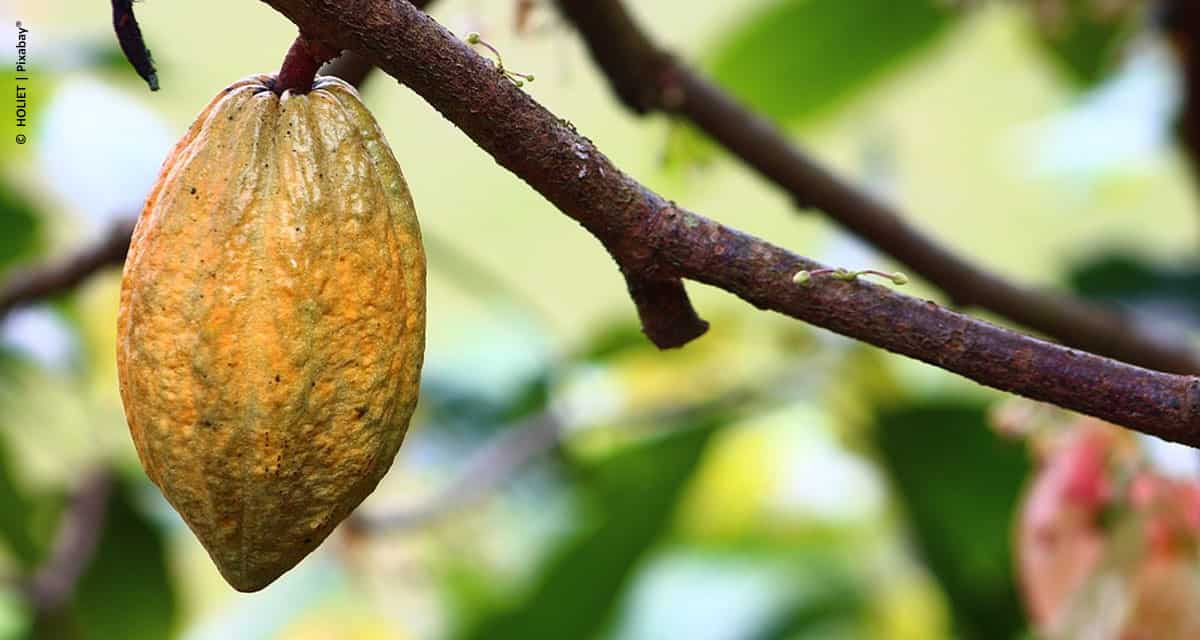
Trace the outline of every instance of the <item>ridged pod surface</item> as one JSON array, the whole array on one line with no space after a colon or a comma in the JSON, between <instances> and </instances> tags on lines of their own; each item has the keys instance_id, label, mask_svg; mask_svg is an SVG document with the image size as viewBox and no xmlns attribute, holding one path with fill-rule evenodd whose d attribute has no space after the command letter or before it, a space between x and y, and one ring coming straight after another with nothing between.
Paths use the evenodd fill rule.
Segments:
<instances>
[{"instance_id":1,"label":"ridged pod surface","mask_svg":"<svg viewBox=\"0 0 1200 640\"><path fill-rule=\"evenodd\" d=\"M425 327L425 260L416 216L407 185L380 129L352 87L335 78L319 77L308 94L273 93L273 77L259 74L234 83L213 99L168 156L136 227L124 269L118 324L118 364L121 394L132 437L145 470L199 538L228 582L241 592L262 589L305 557L379 484L401 444L417 400Z\"/></svg>"}]
</instances>

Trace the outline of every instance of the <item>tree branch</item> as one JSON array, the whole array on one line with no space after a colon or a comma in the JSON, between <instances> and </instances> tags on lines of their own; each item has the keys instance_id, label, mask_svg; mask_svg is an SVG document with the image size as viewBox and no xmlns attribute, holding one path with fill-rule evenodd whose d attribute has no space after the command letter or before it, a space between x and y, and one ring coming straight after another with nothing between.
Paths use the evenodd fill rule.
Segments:
<instances>
[{"instance_id":1,"label":"tree branch","mask_svg":"<svg viewBox=\"0 0 1200 640\"><path fill-rule=\"evenodd\" d=\"M146 46L141 32L132 8L133 0L112 0L113 28L123 53L140 77L146 81L151 91L157 91L159 88L156 70L149 50Z\"/></svg>"},{"instance_id":2,"label":"tree branch","mask_svg":"<svg viewBox=\"0 0 1200 640\"><path fill-rule=\"evenodd\" d=\"M845 335L952 371L989 386L1062 406L1167 439L1200 446L1200 378L1151 371L1022 335L870 283L820 280L807 287L792 283L795 272L823 268L820 264L673 205L619 170L570 124L556 117L496 71L496 67L411 4L389 0L263 0L295 22L306 35L344 49L352 49L418 93L494 158L595 235L625 269L697 280L732 292L758 307L774 310Z\"/></svg>"},{"instance_id":3,"label":"tree branch","mask_svg":"<svg viewBox=\"0 0 1200 640\"><path fill-rule=\"evenodd\" d=\"M99 468L88 473L63 514L51 555L26 584L25 592L38 616L51 615L69 602L76 585L92 559L105 523L109 499L114 484L110 470Z\"/></svg>"},{"instance_id":4,"label":"tree branch","mask_svg":"<svg viewBox=\"0 0 1200 640\"><path fill-rule=\"evenodd\" d=\"M7 280L0 289L0 321L12 309L71 290L96 272L107 267L118 267L122 265L129 246L130 238L134 224L133 219L115 223L100 241L61 261L42 267L19 271Z\"/></svg>"},{"instance_id":5,"label":"tree branch","mask_svg":"<svg viewBox=\"0 0 1200 640\"><path fill-rule=\"evenodd\" d=\"M369 532L407 530L430 525L469 506L476 501L485 497L532 460L551 449L558 443L564 427L558 414L551 410L547 410L507 429L487 442L465 465L463 471L448 485L417 505L406 509L376 513L356 511L347 522L348 527L357 532Z\"/></svg>"},{"instance_id":6,"label":"tree branch","mask_svg":"<svg viewBox=\"0 0 1200 640\"><path fill-rule=\"evenodd\" d=\"M1182 72L1184 99L1177 123L1178 137L1189 158L1194 180L1200 181L1200 7L1192 0L1165 0L1159 7L1158 19L1161 27L1173 43Z\"/></svg>"},{"instance_id":7,"label":"tree branch","mask_svg":"<svg viewBox=\"0 0 1200 640\"><path fill-rule=\"evenodd\" d=\"M1200 373L1200 353L1154 334L1130 318L1060 293L1022 288L976 266L907 225L900 212L844 182L806 156L776 128L655 45L638 26L619 0L557 0L560 9L581 33L593 57L624 104L637 113L666 112L689 120L768 180L787 191L798 205L820 209L841 226L860 236L945 292L956 305L982 308L1069 345L1158 370L1179 373Z\"/></svg>"}]
</instances>

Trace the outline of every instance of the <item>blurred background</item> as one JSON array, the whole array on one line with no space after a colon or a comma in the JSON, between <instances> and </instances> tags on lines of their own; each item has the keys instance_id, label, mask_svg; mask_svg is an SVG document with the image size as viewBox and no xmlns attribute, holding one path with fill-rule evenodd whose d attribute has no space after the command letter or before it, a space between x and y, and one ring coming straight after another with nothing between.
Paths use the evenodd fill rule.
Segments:
<instances>
[{"instance_id":1,"label":"blurred background","mask_svg":"<svg viewBox=\"0 0 1200 640\"><path fill-rule=\"evenodd\" d=\"M0 314L0 638L370 639L1179 638L1200 637L1199 454L991 391L933 369L748 306L726 293L688 283L711 333L684 349L660 354L643 337L616 267L594 239L494 162L414 94L378 72L361 89L406 173L423 225L429 257L429 338L419 411L393 469L354 517L299 566L261 593L237 594L225 584L194 537L144 476L130 442L117 390L114 347L119 269L103 270L66 295ZM910 212L912 223L991 270L1017 280L1105 300L1193 338L1200 319L1195 178L1175 131L1186 90L1180 43L1167 37L1161 6L1129 0L1038 0L962 3L899 0L654 1L629 5L659 41L777 122L839 173ZM136 7L163 89L149 93L116 48L108 3L91 0L0 0L6 30L0 164L0 279L80 250L136 214L167 150L217 90L247 74L276 70L296 31L260 1L143 2ZM478 31L503 54L506 66L538 77L525 89L648 186L692 209L832 265L859 268L899 266L788 199L681 122L637 118L618 105L572 31L545 1L519 20L516 0L438 0L430 12L456 34ZM28 142L17 145L13 85L28 86ZM30 81L15 80L15 22L27 28ZM938 292L915 281L906 292L939 300Z\"/></svg>"}]
</instances>

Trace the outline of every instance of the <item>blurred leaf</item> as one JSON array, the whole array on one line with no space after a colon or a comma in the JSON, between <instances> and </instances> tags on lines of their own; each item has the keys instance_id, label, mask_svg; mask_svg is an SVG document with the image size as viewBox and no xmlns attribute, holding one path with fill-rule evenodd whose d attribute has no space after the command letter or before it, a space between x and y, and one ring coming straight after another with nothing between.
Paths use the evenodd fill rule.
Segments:
<instances>
[{"instance_id":1,"label":"blurred leaf","mask_svg":"<svg viewBox=\"0 0 1200 640\"><path fill-rule=\"evenodd\" d=\"M908 516L918 547L949 599L960 638L1009 640L1023 631L1025 620L1014 583L1010 539L1019 496L1030 466L1022 444L1000 440L988 426L984 404L946 399L910 405L878 412L876 436L881 458Z\"/></svg>"},{"instance_id":2,"label":"blurred leaf","mask_svg":"<svg viewBox=\"0 0 1200 640\"><path fill-rule=\"evenodd\" d=\"M1200 323L1200 266L1175 264L1158 265L1149 260L1128 254L1111 253L1077 265L1067 277L1071 287L1086 297L1120 303L1127 306L1155 306L1184 315L1193 323Z\"/></svg>"},{"instance_id":3,"label":"blurred leaf","mask_svg":"<svg viewBox=\"0 0 1200 640\"><path fill-rule=\"evenodd\" d=\"M749 15L718 39L704 65L717 82L762 115L788 125L798 125L827 113L928 46L954 21L955 13L937 0L781 0L745 12ZM672 128L664 152L664 163L671 168L705 163L714 148L703 134L684 122Z\"/></svg>"},{"instance_id":4,"label":"blurred leaf","mask_svg":"<svg viewBox=\"0 0 1200 640\"><path fill-rule=\"evenodd\" d=\"M53 621L58 627L52 637L62 637L62 627L70 628L70 637L82 640L156 640L171 637L176 625L177 603L167 564L167 548L162 533L147 516L137 509L133 501L137 487L131 482L119 480L110 497L103 531L93 558L76 587L70 607L61 620Z\"/></svg>"},{"instance_id":5,"label":"blurred leaf","mask_svg":"<svg viewBox=\"0 0 1200 640\"><path fill-rule=\"evenodd\" d=\"M1112 68L1119 47L1133 30L1136 11L1121 11L1114 15L1104 15L1094 0L1069 0L1065 3L1067 9L1061 23L1047 28L1039 28L1038 40L1043 50L1071 81L1081 87L1089 87L1101 81Z\"/></svg>"},{"instance_id":6,"label":"blurred leaf","mask_svg":"<svg viewBox=\"0 0 1200 640\"><path fill-rule=\"evenodd\" d=\"M586 496L597 511L597 522L556 552L526 598L515 607L481 619L465 637L492 640L552 640L593 637L609 623L620 594L627 585L640 559L670 524L676 505L714 430L724 424L724 419L709 415L693 428L677 431L619 453L581 470L586 480Z\"/></svg>"},{"instance_id":7,"label":"blurred leaf","mask_svg":"<svg viewBox=\"0 0 1200 640\"><path fill-rule=\"evenodd\" d=\"M854 624L862 615L867 604L865 587L837 567L813 567L821 572L825 582L821 590L800 599L782 615L762 631L751 636L755 640L791 640L798 637L825 637L824 631L830 627L840 627Z\"/></svg>"},{"instance_id":8,"label":"blurred leaf","mask_svg":"<svg viewBox=\"0 0 1200 640\"><path fill-rule=\"evenodd\" d=\"M0 273L14 263L30 256L38 250L38 218L31 204L4 181L0 180Z\"/></svg>"},{"instance_id":9,"label":"blurred leaf","mask_svg":"<svg viewBox=\"0 0 1200 640\"><path fill-rule=\"evenodd\" d=\"M607 325L595 331L581 347L579 351L579 359L592 362L605 362L627 352L647 348L650 344L639 326L631 322L619 321Z\"/></svg>"},{"instance_id":10,"label":"blurred leaf","mask_svg":"<svg viewBox=\"0 0 1200 640\"><path fill-rule=\"evenodd\" d=\"M91 70L116 72L128 75L130 64L118 45L110 38L100 42L83 42L79 45L81 53L81 66Z\"/></svg>"},{"instance_id":11,"label":"blurred leaf","mask_svg":"<svg viewBox=\"0 0 1200 640\"><path fill-rule=\"evenodd\" d=\"M549 398L550 371L544 371L519 384L512 384L505 394L497 394L495 387L481 388L471 381L460 380L449 376L429 375L422 383L422 410L442 429L480 435L492 432L499 428L544 410Z\"/></svg>"},{"instance_id":12,"label":"blurred leaf","mask_svg":"<svg viewBox=\"0 0 1200 640\"><path fill-rule=\"evenodd\" d=\"M32 537L32 523L36 511L34 501L23 493L12 476L14 467L11 463L12 456L3 437L0 437L0 515L0 543L5 544L22 567L27 569L35 566L40 559L45 547Z\"/></svg>"},{"instance_id":13,"label":"blurred leaf","mask_svg":"<svg viewBox=\"0 0 1200 640\"><path fill-rule=\"evenodd\" d=\"M930 43L951 24L954 13L935 0L782 0L748 12L748 18L732 28L714 48L708 65L718 82L770 118L793 122L819 114L891 70Z\"/></svg>"}]
</instances>

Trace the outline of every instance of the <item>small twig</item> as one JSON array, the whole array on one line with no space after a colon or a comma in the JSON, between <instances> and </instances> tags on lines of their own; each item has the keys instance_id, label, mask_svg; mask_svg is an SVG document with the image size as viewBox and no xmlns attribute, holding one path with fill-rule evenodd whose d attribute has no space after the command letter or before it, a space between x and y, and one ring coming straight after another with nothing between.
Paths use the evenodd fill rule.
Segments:
<instances>
[{"instance_id":1,"label":"small twig","mask_svg":"<svg viewBox=\"0 0 1200 640\"><path fill-rule=\"evenodd\" d=\"M652 343L660 349L679 348L703 335L709 329L709 323L701 318L691 304L681 279L674 277L651 278L637 272L628 272L624 268L628 292L641 319L643 332Z\"/></svg>"},{"instance_id":2,"label":"small twig","mask_svg":"<svg viewBox=\"0 0 1200 640\"><path fill-rule=\"evenodd\" d=\"M886 272L874 269L850 270L843 268L824 268L815 270L802 270L793 275L793 282L802 285L810 285L814 277L823 276L828 276L840 281L853 281L864 275L874 275L888 280L899 286L909 283L906 275L900 272Z\"/></svg>"},{"instance_id":3,"label":"small twig","mask_svg":"<svg viewBox=\"0 0 1200 640\"><path fill-rule=\"evenodd\" d=\"M151 91L157 91L159 87L156 71L150 52L146 45L132 8L133 0L112 0L113 22L114 29L121 49L127 59L141 78L146 81Z\"/></svg>"},{"instance_id":4,"label":"small twig","mask_svg":"<svg viewBox=\"0 0 1200 640\"><path fill-rule=\"evenodd\" d=\"M431 525L483 498L530 461L554 447L558 443L563 427L560 417L554 411L546 411L516 426L508 428L486 444L471 458L457 478L436 494L411 508L377 514L356 512L346 524L353 532L369 532L406 530Z\"/></svg>"},{"instance_id":5,"label":"small twig","mask_svg":"<svg viewBox=\"0 0 1200 640\"><path fill-rule=\"evenodd\" d=\"M498 49L482 38L480 34L476 32L472 32L467 35L466 40L469 44L482 46L491 52L496 58L497 71L502 75L507 77L515 83L517 87L522 87L525 82L533 82L536 77L532 74L520 73L509 69L505 67L502 56Z\"/></svg>"},{"instance_id":6,"label":"small twig","mask_svg":"<svg viewBox=\"0 0 1200 640\"><path fill-rule=\"evenodd\" d=\"M84 572L92 560L105 523L109 498L114 484L111 472L104 467L88 472L63 515L50 557L27 582L24 590L29 601L40 616L60 610L69 600Z\"/></svg>"},{"instance_id":7,"label":"small twig","mask_svg":"<svg viewBox=\"0 0 1200 640\"><path fill-rule=\"evenodd\" d=\"M498 490L523 467L556 447L566 435L586 425L580 422L567 422L557 411L548 410L506 430L489 441L474 455L456 479L417 506L399 510L376 513L356 512L347 523L353 533L370 533L407 531L435 524L445 517L457 512ZM664 425L676 425L687 418L735 408L743 412L751 410L749 404L771 401L796 401L798 392L820 390L833 368L809 361L802 367L787 367L698 402L650 409L603 421L623 430L629 425L646 425L651 432L640 435L651 435L665 429Z\"/></svg>"},{"instance_id":8,"label":"small twig","mask_svg":"<svg viewBox=\"0 0 1200 640\"><path fill-rule=\"evenodd\" d=\"M59 262L42 267L19 271L0 287L0 321L13 309L71 290L96 272L104 268L121 266L127 253L134 223L131 219L116 223L98 242Z\"/></svg>"}]
</instances>

